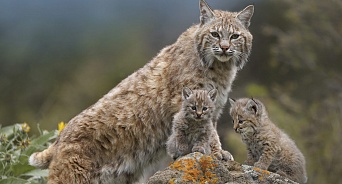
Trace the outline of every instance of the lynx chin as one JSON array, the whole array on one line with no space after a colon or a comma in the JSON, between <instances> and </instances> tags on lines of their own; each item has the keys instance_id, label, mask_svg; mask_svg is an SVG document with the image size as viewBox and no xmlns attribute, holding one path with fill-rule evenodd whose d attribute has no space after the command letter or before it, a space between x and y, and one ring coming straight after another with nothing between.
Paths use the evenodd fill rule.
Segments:
<instances>
[{"instance_id":1,"label":"lynx chin","mask_svg":"<svg viewBox=\"0 0 342 184\"><path fill-rule=\"evenodd\" d=\"M215 145L220 145L220 142L214 142L210 140L219 141L217 132L213 125L212 120L212 115L215 110L215 103L217 92L216 88L209 91L205 90L192 90L186 87L182 90L182 97L183 101L181 109L174 117L172 131L172 133L167 142L167 152L174 160L181 156L183 156L192 152L200 152L207 155L211 154L210 142ZM233 159L232 155L228 152L226 152L227 155L223 157L230 158L232 161Z\"/></svg>"},{"instance_id":2,"label":"lynx chin","mask_svg":"<svg viewBox=\"0 0 342 184\"><path fill-rule=\"evenodd\" d=\"M230 12L211 9L204 0L200 0L199 4L200 14L200 23L192 26L179 36L176 42L162 49L150 62L126 78L93 105L88 108L75 117L71 119L54 144L44 151L32 154L30 158L30 164L42 168L49 168L49 183L134 183L141 177L145 169L157 163L161 159L168 157L165 144L171 133L173 116L181 109L182 101L180 92L185 85L192 89L202 89L209 90L213 88L218 89L215 104L215 110L212 114L212 121L215 127L225 105L228 99L228 94L238 71L245 65L250 54L252 45L252 36L248 29L254 10L254 6L248 6L240 12ZM218 138L211 143L211 152L219 159L227 159L227 151L222 150Z\"/></svg>"},{"instance_id":3,"label":"lynx chin","mask_svg":"<svg viewBox=\"0 0 342 184\"><path fill-rule=\"evenodd\" d=\"M230 112L233 122L235 131L241 135L243 141L247 147L247 159L245 164L254 166L266 170L277 173L299 183L307 183L307 177L305 165L305 158L294 142L294 141L289 138L288 135L278 128L269 118L266 110L263 104L259 100L255 99L242 98L237 100L229 99L231 106Z\"/></svg>"}]
</instances>

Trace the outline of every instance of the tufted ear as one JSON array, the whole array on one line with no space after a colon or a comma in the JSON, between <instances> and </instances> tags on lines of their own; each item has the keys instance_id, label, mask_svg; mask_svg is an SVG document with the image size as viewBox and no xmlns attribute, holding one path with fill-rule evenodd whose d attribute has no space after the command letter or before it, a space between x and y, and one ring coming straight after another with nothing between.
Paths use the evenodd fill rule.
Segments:
<instances>
[{"instance_id":1,"label":"tufted ear","mask_svg":"<svg viewBox=\"0 0 342 184\"><path fill-rule=\"evenodd\" d=\"M231 106L231 107L235 104L236 100L231 98L229 98L229 102Z\"/></svg>"},{"instance_id":2,"label":"tufted ear","mask_svg":"<svg viewBox=\"0 0 342 184\"><path fill-rule=\"evenodd\" d=\"M253 99L249 99L246 105L248 111L252 112L253 114L258 115L260 110L259 106L257 102L258 101L256 101L252 98Z\"/></svg>"},{"instance_id":3,"label":"tufted ear","mask_svg":"<svg viewBox=\"0 0 342 184\"><path fill-rule=\"evenodd\" d=\"M185 100L189 98L193 93L191 89L187 87L184 87L182 91L182 99Z\"/></svg>"},{"instance_id":4,"label":"tufted ear","mask_svg":"<svg viewBox=\"0 0 342 184\"><path fill-rule=\"evenodd\" d=\"M246 27L244 28L248 28L250 25L250 21L253 15L254 11L254 6L252 5L247 6L246 8L239 12L237 16L236 17L237 19L241 21L241 23Z\"/></svg>"},{"instance_id":5,"label":"tufted ear","mask_svg":"<svg viewBox=\"0 0 342 184\"><path fill-rule=\"evenodd\" d=\"M216 16L214 15L213 11L204 0L200 0L199 4L200 12L200 25L203 25L208 22Z\"/></svg>"},{"instance_id":6,"label":"tufted ear","mask_svg":"<svg viewBox=\"0 0 342 184\"><path fill-rule=\"evenodd\" d=\"M214 102L216 99L217 93L217 89L213 89L209 91L208 94L209 98Z\"/></svg>"}]
</instances>

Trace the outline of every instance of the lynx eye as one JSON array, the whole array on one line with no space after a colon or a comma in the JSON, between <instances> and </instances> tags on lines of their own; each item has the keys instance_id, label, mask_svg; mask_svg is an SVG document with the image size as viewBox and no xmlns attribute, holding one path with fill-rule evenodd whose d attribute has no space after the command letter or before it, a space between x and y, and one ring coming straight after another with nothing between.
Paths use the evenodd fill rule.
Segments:
<instances>
[{"instance_id":1,"label":"lynx eye","mask_svg":"<svg viewBox=\"0 0 342 184\"><path fill-rule=\"evenodd\" d=\"M241 124L243 123L243 120L238 120L238 123Z\"/></svg>"},{"instance_id":2,"label":"lynx eye","mask_svg":"<svg viewBox=\"0 0 342 184\"><path fill-rule=\"evenodd\" d=\"M195 111L197 109L196 106L192 106L191 109Z\"/></svg>"},{"instance_id":3,"label":"lynx eye","mask_svg":"<svg viewBox=\"0 0 342 184\"><path fill-rule=\"evenodd\" d=\"M239 36L239 34L233 34L231 37L231 39L237 39Z\"/></svg>"},{"instance_id":4,"label":"lynx eye","mask_svg":"<svg viewBox=\"0 0 342 184\"><path fill-rule=\"evenodd\" d=\"M218 33L219 32L211 32L211 35L216 38L219 38L220 37Z\"/></svg>"},{"instance_id":5,"label":"lynx eye","mask_svg":"<svg viewBox=\"0 0 342 184\"><path fill-rule=\"evenodd\" d=\"M202 110L205 111L209 109L207 107L203 107Z\"/></svg>"}]
</instances>

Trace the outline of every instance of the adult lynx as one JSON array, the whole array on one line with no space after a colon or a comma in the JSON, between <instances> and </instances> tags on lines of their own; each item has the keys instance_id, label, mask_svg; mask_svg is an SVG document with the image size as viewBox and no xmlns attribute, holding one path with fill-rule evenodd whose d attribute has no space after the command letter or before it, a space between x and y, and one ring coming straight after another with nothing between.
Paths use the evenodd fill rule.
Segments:
<instances>
[{"instance_id":1,"label":"adult lynx","mask_svg":"<svg viewBox=\"0 0 342 184\"><path fill-rule=\"evenodd\" d=\"M182 90L182 97L183 101L181 109L177 114L175 114L173 122L172 133L168 140L166 144L168 153L173 159L177 159L178 157L183 156L192 152L200 152L204 154L211 154L210 140L214 138L214 140L219 140L217 132L213 125L212 120L212 116L215 109L215 103L217 92L216 88L209 91L205 90L192 90L186 87ZM218 143L214 142L214 144L220 144L218 141ZM229 155L232 159L233 156Z\"/></svg>"},{"instance_id":2,"label":"adult lynx","mask_svg":"<svg viewBox=\"0 0 342 184\"><path fill-rule=\"evenodd\" d=\"M247 159L245 163L257 167L277 173L293 180L294 181L302 183L306 183L307 179L305 165L305 159L303 155L292 140L282 131L274 125L268 117L265 107L259 100L243 98L235 101L229 98L229 100L232 106L230 112L234 122L234 128L241 136L243 141L247 147Z\"/></svg>"},{"instance_id":3,"label":"adult lynx","mask_svg":"<svg viewBox=\"0 0 342 184\"><path fill-rule=\"evenodd\" d=\"M138 179L146 167L158 161L158 158L167 157L165 144L171 133L173 115L180 110L182 102L180 92L185 85L193 89L211 89L213 85L218 91L215 104L216 110L213 114L213 121L216 128L216 123L228 98L228 94L237 72L246 63L251 50L252 42L252 36L248 30L253 12L253 6L249 6L239 12L228 12L211 9L204 0L200 0L200 24L194 25L184 32L175 43L162 49L158 55L143 67L123 80L113 89L96 103L75 117L71 119L54 144L43 152L35 153L30 157L30 165L49 168L49 183L132 183ZM226 159L227 152L222 150L220 144L212 145L212 152L220 159Z\"/></svg>"}]
</instances>

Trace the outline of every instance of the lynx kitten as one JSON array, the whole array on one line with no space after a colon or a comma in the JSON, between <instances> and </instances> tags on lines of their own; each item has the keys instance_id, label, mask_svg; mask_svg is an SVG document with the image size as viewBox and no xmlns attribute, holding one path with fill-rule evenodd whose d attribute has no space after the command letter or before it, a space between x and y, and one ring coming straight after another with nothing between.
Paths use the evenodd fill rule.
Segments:
<instances>
[{"instance_id":1,"label":"lynx kitten","mask_svg":"<svg viewBox=\"0 0 342 184\"><path fill-rule=\"evenodd\" d=\"M182 90L182 97L183 101L181 109L174 117L172 130L172 134L166 144L168 154L174 159L192 152L200 152L204 154L211 154L210 144L210 140L211 136L217 136L217 132L213 125L212 120L212 115L215 110L215 103L217 92L216 88L209 91L205 90L192 90L186 87Z\"/></svg>"},{"instance_id":2,"label":"lynx kitten","mask_svg":"<svg viewBox=\"0 0 342 184\"><path fill-rule=\"evenodd\" d=\"M31 165L43 168L49 167L49 183L132 183L138 180L146 168L156 163L162 158L169 157L166 152L165 144L171 133L173 116L181 109L182 100L180 92L185 85L193 89L212 89L211 84L218 90L212 119L215 129L217 121L228 98L232 83L238 71L246 63L251 51L252 41L252 36L248 30L253 12L253 6L249 6L239 12L229 12L210 9L204 0L200 0L200 23L192 26L181 35L175 43L162 49L154 59L119 83L116 87L94 104L69 121L65 128L52 146L42 152L34 153L30 158ZM220 159L230 159L230 154L222 149L218 138L211 143L211 150L213 155Z\"/></svg>"},{"instance_id":3,"label":"lynx kitten","mask_svg":"<svg viewBox=\"0 0 342 184\"><path fill-rule=\"evenodd\" d=\"M268 115L264 106L259 100L243 98L235 101L233 99L229 99L231 106L230 113L233 120L235 131L241 135L243 141L247 147L247 159L245 163L256 167L274 172L286 177L294 181L302 183L306 183L307 179L305 165L305 159L303 155L292 140L283 131L276 127L268 117Z\"/></svg>"}]
</instances>

